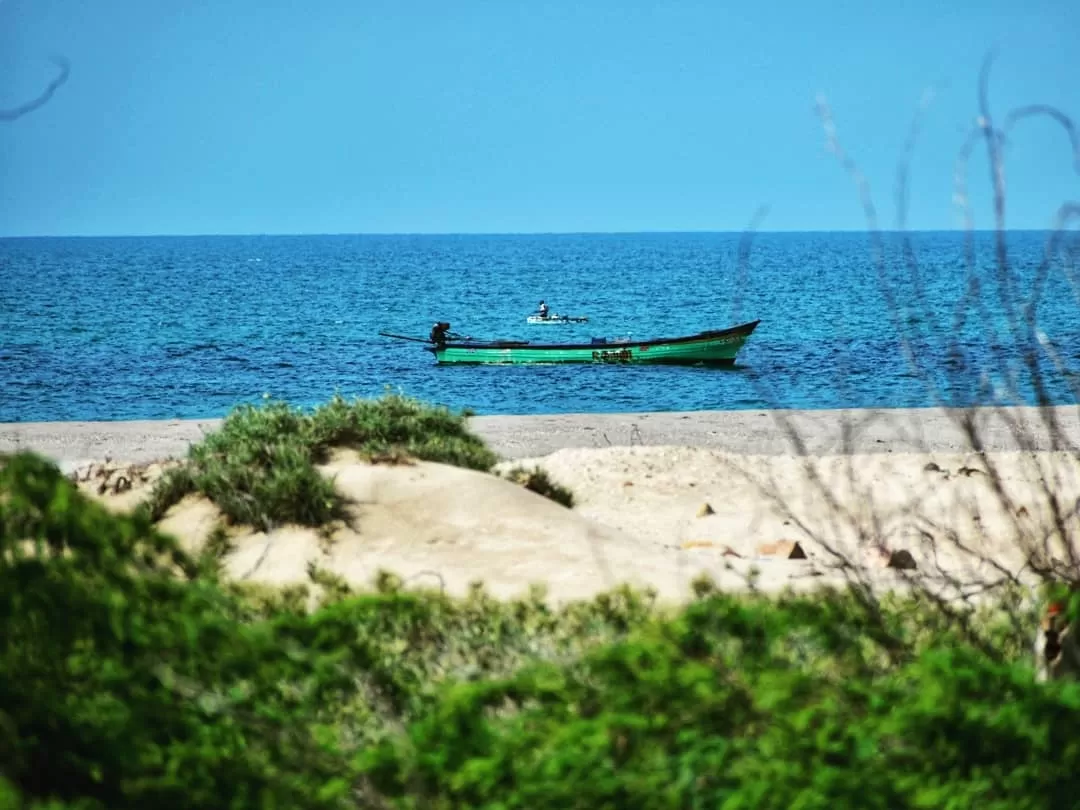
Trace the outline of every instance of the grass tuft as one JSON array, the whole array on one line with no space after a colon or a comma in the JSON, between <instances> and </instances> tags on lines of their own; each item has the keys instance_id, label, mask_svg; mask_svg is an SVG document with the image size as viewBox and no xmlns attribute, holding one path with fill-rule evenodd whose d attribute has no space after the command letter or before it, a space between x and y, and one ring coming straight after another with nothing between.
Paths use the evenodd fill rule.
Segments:
<instances>
[{"instance_id":1,"label":"grass tuft","mask_svg":"<svg viewBox=\"0 0 1080 810\"><path fill-rule=\"evenodd\" d=\"M574 502L573 493L567 488L553 481L546 471L538 467L528 470L520 465L509 470L506 474L507 479L568 508L573 508Z\"/></svg>"}]
</instances>

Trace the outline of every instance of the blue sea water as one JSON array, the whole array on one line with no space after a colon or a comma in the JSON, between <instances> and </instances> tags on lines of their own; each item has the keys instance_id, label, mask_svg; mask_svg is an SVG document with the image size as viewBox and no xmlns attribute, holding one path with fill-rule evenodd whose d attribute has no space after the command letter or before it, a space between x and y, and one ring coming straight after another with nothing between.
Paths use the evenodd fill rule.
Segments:
<instances>
[{"instance_id":1,"label":"blue sea water","mask_svg":"<svg viewBox=\"0 0 1080 810\"><path fill-rule=\"evenodd\" d=\"M936 401L905 358L901 337L912 339L914 355L951 404L977 404L987 397L986 383L1004 385L1027 344L1010 333L996 275L992 233L975 234L975 271L967 261L963 233L912 234L913 257L905 259L900 235L885 234L884 280L897 298L889 304L866 233L758 234L742 271L738 259L739 233L482 236L286 236L0 239L0 421L159 419L221 416L238 403L259 400L265 393L304 406L324 401L334 394L374 396L390 387L406 394L484 414L506 414L760 408L921 407ZM477 337L552 340L672 336L762 319L734 369L599 366L441 367L417 344L385 339L379 330L424 337L436 319L450 321L454 330ZM1040 299L1037 325L1050 337L1056 360L1043 359L1049 401L1074 404L1080 355L1080 305L1068 256L1054 254ZM1046 256L1047 233L1008 234L1012 297L1030 299ZM584 325L530 326L524 321L542 298L558 313L589 316ZM983 280L977 305L961 306L972 274ZM1023 401L1036 401L1030 375L1020 374L1019 389ZM955 315L966 311L966 323L958 330Z\"/></svg>"}]
</instances>

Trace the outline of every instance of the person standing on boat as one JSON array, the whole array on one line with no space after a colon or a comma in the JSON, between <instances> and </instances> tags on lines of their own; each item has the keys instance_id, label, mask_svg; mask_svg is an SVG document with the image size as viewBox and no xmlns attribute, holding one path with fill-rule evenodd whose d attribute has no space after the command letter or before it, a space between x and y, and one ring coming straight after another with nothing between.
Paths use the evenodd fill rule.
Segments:
<instances>
[{"instance_id":1,"label":"person standing on boat","mask_svg":"<svg viewBox=\"0 0 1080 810\"><path fill-rule=\"evenodd\" d=\"M544 300L540 300L539 306L538 313L540 317L544 319L548 318L549 311L547 305Z\"/></svg>"},{"instance_id":2,"label":"person standing on boat","mask_svg":"<svg viewBox=\"0 0 1080 810\"><path fill-rule=\"evenodd\" d=\"M445 344L450 326L449 322L435 322L429 335L429 340L433 343L439 345Z\"/></svg>"}]
</instances>

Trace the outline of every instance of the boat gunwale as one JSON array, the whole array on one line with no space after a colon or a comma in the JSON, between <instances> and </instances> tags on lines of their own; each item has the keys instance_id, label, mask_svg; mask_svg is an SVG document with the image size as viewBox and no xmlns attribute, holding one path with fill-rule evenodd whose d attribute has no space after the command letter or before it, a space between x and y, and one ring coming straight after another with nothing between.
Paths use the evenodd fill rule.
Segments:
<instances>
[{"instance_id":1,"label":"boat gunwale","mask_svg":"<svg viewBox=\"0 0 1080 810\"><path fill-rule=\"evenodd\" d=\"M624 348L644 346L675 345L710 341L726 337L751 335L760 322L760 318L753 321L720 330L709 330L686 336L599 343L547 343L543 344L526 341L462 342L448 342L442 345L425 347L430 351L437 353L449 349L490 350L522 349L529 350L600 350L611 347Z\"/></svg>"}]
</instances>

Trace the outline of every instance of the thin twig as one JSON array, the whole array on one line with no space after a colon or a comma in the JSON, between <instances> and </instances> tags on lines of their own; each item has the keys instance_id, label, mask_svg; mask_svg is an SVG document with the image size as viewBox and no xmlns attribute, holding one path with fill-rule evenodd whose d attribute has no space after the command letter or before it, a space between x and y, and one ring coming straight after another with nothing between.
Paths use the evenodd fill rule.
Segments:
<instances>
[{"instance_id":1,"label":"thin twig","mask_svg":"<svg viewBox=\"0 0 1080 810\"><path fill-rule=\"evenodd\" d=\"M36 98L17 107L5 110L0 109L0 121L9 122L14 121L44 106L52 97L58 88L68 80L70 73L70 63L65 57L55 56L50 59L60 70L59 75L51 81L44 91Z\"/></svg>"}]
</instances>

